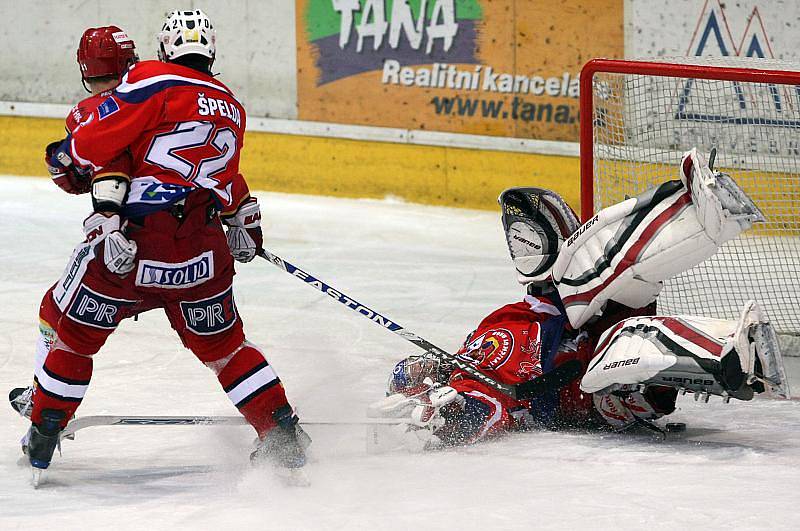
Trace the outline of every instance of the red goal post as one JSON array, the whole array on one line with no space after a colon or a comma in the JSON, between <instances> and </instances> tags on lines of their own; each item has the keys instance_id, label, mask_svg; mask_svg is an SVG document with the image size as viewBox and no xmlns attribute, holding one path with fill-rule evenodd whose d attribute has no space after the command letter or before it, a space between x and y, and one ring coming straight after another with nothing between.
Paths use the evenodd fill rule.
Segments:
<instances>
[{"instance_id":1,"label":"red goal post","mask_svg":"<svg viewBox=\"0 0 800 531\"><path fill-rule=\"evenodd\" d=\"M684 57L643 60L592 59L582 68L580 103L581 121L581 217L585 222L598 210L642 192L660 182L677 178L681 153L695 147L707 154L713 146L718 150L716 167L730 174L761 208L769 220L726 245L712 259L668 282L659 299L659 311L734 319L743 302L751 297L761 302L780 334L800 335L800 64L772 60L737 58Z\"/></svg>"}]
</instances>

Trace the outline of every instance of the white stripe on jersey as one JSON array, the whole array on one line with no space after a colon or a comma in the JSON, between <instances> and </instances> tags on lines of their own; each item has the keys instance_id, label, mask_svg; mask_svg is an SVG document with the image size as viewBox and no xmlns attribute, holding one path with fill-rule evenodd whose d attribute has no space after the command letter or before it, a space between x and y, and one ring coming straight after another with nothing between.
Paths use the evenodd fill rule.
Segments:
<instances>
[{"instance_id":1,"label":"white stripe on jersey","mask_svg":"<svg viewBox=\"0 0 800 531\"><path fill-rule=\"evenodd\" d=\"M476 440L484 437L491 427L495 425L502 417L502 406L498 400L478 391L470 391L464 394L484 400L481 401L489 401L494 408L492 416L485 422L479 434L477 435Z\"/></svg>"},{"instance_id":2,"label":"white stripe on jersey","mask_svg":"<svg viewBox=\"0 0 800 531\"><path fill-rule=\"evenodd\" d=\"M166 74L149 77L133 83L128 83L128 73L123 76L121 84L114 89L118 93L129 93L152 85L164 81L181 81L197 85L207 86L224 92L232 96L226 88L218 84L211 82L188 77L171 74Z\"/></svg>"},{"instance_id":3,"label":"white stripe on jersey","mask_svg":"<svg viewBox=\"0 0 800 531\"><path fill-rule=\"evenodd\" d=\"M552 315L557 316L561 314L557 307L545 302L538 298L527 294L524 298L524 302L528 303L532 311L539 313L543 313Z\"/></svg>"}]
</instances>

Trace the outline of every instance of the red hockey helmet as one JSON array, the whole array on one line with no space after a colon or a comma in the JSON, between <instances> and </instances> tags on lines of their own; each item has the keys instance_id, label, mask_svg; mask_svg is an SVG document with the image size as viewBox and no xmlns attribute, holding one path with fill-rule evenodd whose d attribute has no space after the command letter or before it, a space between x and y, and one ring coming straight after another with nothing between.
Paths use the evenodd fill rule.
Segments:
<instances>
[{"instance_id":1,"label":"red hockey helmet","mask_svg":"<svg viewBox=\"0 0 800 531\"><path fill-rule=\"evenodd\" d=\"M133 40L129 38L125 32L115 25L96 28L89 28L82 35L77 52L77 60L81 70L82 78L86 80L92 78L110 76L121 76L128 68L132 64L138 61Z\"/></svg>"}]
</instances>

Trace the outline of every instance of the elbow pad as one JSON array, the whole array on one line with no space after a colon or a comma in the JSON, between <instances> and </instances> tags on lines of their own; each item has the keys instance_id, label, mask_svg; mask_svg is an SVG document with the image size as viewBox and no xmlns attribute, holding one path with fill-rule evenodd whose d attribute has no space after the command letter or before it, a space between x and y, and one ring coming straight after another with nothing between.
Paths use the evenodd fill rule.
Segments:
<instances>
[{"instance_id":1,"label":"elbow pad","mask_svg":"<svg viewBox=\"0 0 800 531\"><path fill-rule=\"evenodd\" d=\"M99 212L119 212L125 202L129 188L129 182L121 176L108 176L95 179L92 184L92 200L94 211Z\"/></svg>"}]
</instances>

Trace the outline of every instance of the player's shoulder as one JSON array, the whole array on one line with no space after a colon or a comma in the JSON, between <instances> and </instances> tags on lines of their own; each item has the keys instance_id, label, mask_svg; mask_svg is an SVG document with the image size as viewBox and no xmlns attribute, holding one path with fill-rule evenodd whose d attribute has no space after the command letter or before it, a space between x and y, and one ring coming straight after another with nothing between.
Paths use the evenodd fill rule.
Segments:
<instances>
[{"instance_id":1,"label":"player's shoulder","mask_svg":"<svg viewBox=\"0 0 800 531\"><path fill-rule=\"evenodd\" d=\"M72 131L89 117L108 97L112 94L113 90L108 90L97 94L88 96L73 106L70 110L66 119L66 123L68 131Z\"/></svg>"},{"instance_id":2,"label":"player's shoulder","mask_svg":"<svg viewBox=\"0 0 800 531\"><path fill-rule=\"evenodd\" d=\"M115 89L115 94L125 100L137 101L173 87L192 86L214 89L235 99L231 90L223 83L210 75L182 65L154 60L146 60L133 65L123 77L121 84Z\"/></svg>"},{"instance_id":3,"label":"player's shoulder","mask_svg":"<svg viewBox=\"0 0 800 531\"><path fill-rule=\"evenodd\" d=\"M549 316L560 316L562 313L556 303L547 297L539 296L526 295L523 301L513 303L502 306L486 316L482 322L482 326L495 325L505 322L523 321L527 322L545 319Z\"/></svg>"}]
</instances>

